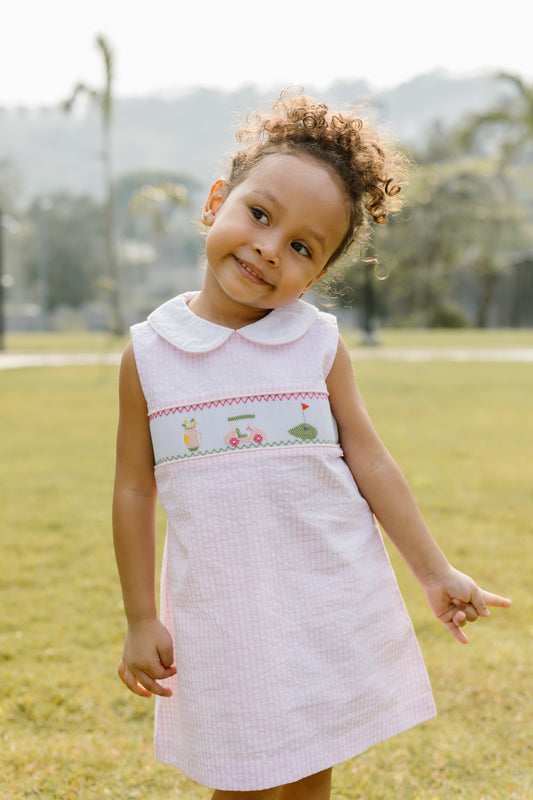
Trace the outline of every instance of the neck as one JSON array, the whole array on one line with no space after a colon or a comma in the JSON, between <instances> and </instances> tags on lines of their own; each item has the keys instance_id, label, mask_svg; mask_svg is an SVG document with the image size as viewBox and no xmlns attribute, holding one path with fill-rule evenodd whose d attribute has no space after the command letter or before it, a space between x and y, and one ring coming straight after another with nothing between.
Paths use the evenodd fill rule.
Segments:
<instances>
[{"instance_id":1,"label":"neck","mask_svg":"<svg viewBox=\"0 0 533 800\"><path fill-rule=\"evenodd\" d=\"M236 330L258 321L269 313L271 309L262 309L244 305L233 300L217 291L218 286L212 288L208 276L206 276L202 289L189 303L189 309L198 316L212 323Z\"/></svg>"}]
</instances>

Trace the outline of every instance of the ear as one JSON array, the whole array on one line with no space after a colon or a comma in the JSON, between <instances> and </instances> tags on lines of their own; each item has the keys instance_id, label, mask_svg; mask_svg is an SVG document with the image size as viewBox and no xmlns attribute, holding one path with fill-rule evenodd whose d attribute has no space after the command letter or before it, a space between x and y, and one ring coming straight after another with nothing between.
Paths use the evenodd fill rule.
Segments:
<instances>
[{"instance_id":1,"label":"ear","mask_svg":"<svg viewBox=\"0 0 533 800\"><path fill-rule=\"evenodd\" d=\"M209 227L213 224L217 210L225 198L227 193L225 185L222 180L217 180L212 186L205 204L202 219L203 224Z\"/></svg>"},{"instance_id":2,"label":"ear","mask_svg":"<svg viewBox=\"0 0 533 800\"><path fill-rule=\"evenodd\" d=\"M314 278L309 281L304 290L301 294L300 297L302 297L308 289L312 287L328 270L328 266L325 266Z\"/></svg>"}]
</instances>

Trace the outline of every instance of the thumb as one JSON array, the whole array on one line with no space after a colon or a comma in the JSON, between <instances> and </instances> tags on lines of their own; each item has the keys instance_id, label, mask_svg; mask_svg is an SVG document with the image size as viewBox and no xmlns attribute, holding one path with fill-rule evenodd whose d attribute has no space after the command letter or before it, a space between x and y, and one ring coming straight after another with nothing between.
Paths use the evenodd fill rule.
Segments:
<instances>
[{"instance_id":1,"label":"thumb","mask_svg":"<svg viewBox=\"0 0 533 800\"><path fill-rule=\"evenodd\" d=\"M174 656L172 643L169 636L169 641L164 644L160 644L158 647L158 653L162 666L168 669L172 666L174 660Z\"/></svg>"}]
</instances>

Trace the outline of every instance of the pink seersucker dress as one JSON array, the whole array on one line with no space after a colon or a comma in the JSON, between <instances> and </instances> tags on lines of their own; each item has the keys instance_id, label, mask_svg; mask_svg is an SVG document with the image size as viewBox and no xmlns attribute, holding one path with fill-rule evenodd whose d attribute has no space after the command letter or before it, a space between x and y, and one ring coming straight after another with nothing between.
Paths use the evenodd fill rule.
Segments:
<instances>
[{"instance_id":1,"label":"pink seersucker dress","mask_svg":"<svg viewBox=\"0 0 533 800\"><path fill-rule=\"evenodd\" d=\"M258 790L295 781L351 758L376 743L434 716L435 708L424 664L375 520L344 462L324 383L336 354L338 335L335 318L302 301L274 311L259 321L236 331L199 319L187 306L191 293L166 302L131 332L136 361L148 407L159 496L168 519L161 588L161 618L174 640L177 676L169 681L173 698L156 698L155 733L156 758L174 765L203 785L224 790Z\"/></svg>"}]
</instances>

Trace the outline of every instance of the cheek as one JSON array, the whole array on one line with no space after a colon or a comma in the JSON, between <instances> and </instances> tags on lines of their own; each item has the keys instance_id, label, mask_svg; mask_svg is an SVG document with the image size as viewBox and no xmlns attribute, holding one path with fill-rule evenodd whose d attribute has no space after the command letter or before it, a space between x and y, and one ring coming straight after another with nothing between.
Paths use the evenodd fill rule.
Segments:
<instances>
[{"instance_id":1,"label":"cheek","mask_svg":"<svg viewBox=\"0 0 533 800\"><path fill-rule=\"evenodd\" d=\"M215 220L211 227L208 230L205 242L206 248L211 247L216 247L220 245L220 243L224 241L226 237L225 226L223 221Z\"/></svg>"},{"instance_id":2,"label":"cheek","mask_svg":"<svg viewBox=\"0 0 533 800\"><path fill-rule=\"evenodd\" d=\"M241 243L242 237L239 232L239 227L235 225L233 220L229 221L221 217L214 222L208 232L205 240L204 249L208 262L212 264L217 261L224 258L235 250Z\"/></svg>"},{"instance_id":3,"label":"cheek","mask_svg":"<svg viewBox=\"0 0 533 800\"><path fill-rule=\"evenodd\" d=\"M210 228L205 239L204 246L205 257L209 263L215 262L218 258L221 252L222 244L219 240L218 231L216 231L212 228Z\"/></svg>"},{"instance_id":4,"label":"cheek","mask_svg":"<svg viewBox=\"0 0 533 800\"><path fill-rule=\"evenodd\" d=\"M243 229L243 221L240 215L235 214L221 213L215 217L214 221L207 234L207 240L211 239L217 241L228 241Z\"/></svg>"}]
</instances>

